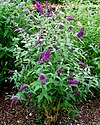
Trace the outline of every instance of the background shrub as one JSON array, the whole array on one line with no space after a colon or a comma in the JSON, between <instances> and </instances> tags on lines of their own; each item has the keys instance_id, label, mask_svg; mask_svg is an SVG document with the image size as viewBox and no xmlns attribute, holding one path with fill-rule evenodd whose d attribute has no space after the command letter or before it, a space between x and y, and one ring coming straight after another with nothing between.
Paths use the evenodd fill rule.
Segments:
<instances>
[{"instance_id":1,"label":"background shrub","mask_svg":"<svg viewBox=\"0 0 100 125\"><path fill-rule=\"evenodd\" d=\"M5 2L4 1L0 2L0 42L1 40L0 45L0 71L1 69L0 76L0 86L1 84L3 85L5 81L6 83L6 84L10 82L6 80L11 74L11 72L13 72L15 66L14 63L15 59L14 59L12 51L14 43L13 44L13 39L15 36L16 38L19 33L23 33L26 32L29 27L29 23L28 23L30 19L30 17L28 17L28 2L27 4L27 8L24 2L20 4L20 1L17 1L13 3L9 2ZM22 44L19 45L22 46ZM27 24L27 28L26 26Z\"/></svg>"}]
</instances>

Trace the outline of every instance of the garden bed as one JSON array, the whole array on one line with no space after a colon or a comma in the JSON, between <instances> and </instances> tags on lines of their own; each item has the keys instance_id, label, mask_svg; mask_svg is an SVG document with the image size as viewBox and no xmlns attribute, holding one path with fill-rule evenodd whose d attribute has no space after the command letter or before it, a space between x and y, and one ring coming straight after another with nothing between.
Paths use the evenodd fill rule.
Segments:
<instances>
[{"instance_id":1,"label":"garden bed","mask_svg":"<svg viewBox=\"0 0 100 125\"><path fill-rule=\"evenodd\" d=\"M11 110L10 106L10 98L13 92L5 92L4 94L0 95L0 125L45 125L44 123L45 115L43 113L39 113L36 108L31 105L27 107L24 102L18 102L16 105L15 104ZM84 115L82 116L77 116L74 121L69 117L68 116L66 112L64 111L61 112L57 121L56 125L100 125L100 97L96 98L92 99L94 100L89 100L86 102L82 103L79 105L78 106L79 111ZM52 125L54 125L53 123Z\"/></svg>"}]
</instances>

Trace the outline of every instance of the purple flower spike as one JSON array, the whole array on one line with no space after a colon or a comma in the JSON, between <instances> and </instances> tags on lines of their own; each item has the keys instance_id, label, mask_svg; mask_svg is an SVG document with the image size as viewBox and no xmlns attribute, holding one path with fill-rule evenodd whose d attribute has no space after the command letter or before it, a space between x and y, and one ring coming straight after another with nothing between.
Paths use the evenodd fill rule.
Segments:
<instances>
[{"instance_id":1,"label":"purple flower spike","mask_svg":"<svg viewBox=\"0 0 100 125\"><path fill-rule=\"evenodd\" d=\"M57 51L59 48L59 47L55 45L54 47Z\"/></svg>"},{"instance_id":2,"label":"purple flower spike","mask_svg":"<svg viewBox=\"0 0 100 125\"><path fill-rule=\"evenodd\" d=\"M63 68L60 68L57 70L57 75L60 76L61 72L62 74Z\"/></svg>"},{"instance_id":3,"label":"purple flower spike","mask_svg":"<svg viewBox=\"0 0 100 125\"><path fill-rule=\"evenodd\" d=\"M74 91L74 95L77 95L79 92L80 91L76 90Z\"/></svg>"},{"instance_id":4,"label":"purple flower spike","mask_svg":"<svg viewBox=\"0 0 100 125\"><path fill-rule=\"evenodd\" d=\"M41 73L39 77L40 80L46 79L46 75L42 73Z\"/></svg>"},{"instance_id":5,"label":"purple flower spike","mask_svg":"<svg viewBox=\"0 0 100 125\"><path fill-rule=\"evenodd\" d=\"M71 16L70 16L66 18L66 20L71 21L72 20L76 20Z\"/></svg>"},{"instance_id":6,"label":"purple flower spike","mask_svg":"<svg viewBox=\"0 0 100 125\"><path fill-rule=\"evenodd\" d=\"M11 104L10 102L10 107L12 107L14 103L18 100L18 97L16 96L15 95L12 99Z\"/></svg>"},{"instance_id":7,"label":"purple flower spike","mask_svg":"<svg viewBox=\"0 0 100 125\"><path fill-rule=\"evenodd\" d=\"M61 25L60 24L59 29L63 29L64 27L65 26Z\"/></svg>"},{"instance_id":8,"label":"purple flower spike","mask_svg":"<svg viewBox=\"0 0 100 125\"><path fill-rule=\"evenodd\" d=\"M79 84L81 83L74 79L72 80L70 80L66 83L69 84Z\"/></svg>"},{"instance_id":9,"label":"purple flower spike","mask_svg":"<svg viewBox=\"0 0 100 125\"><path fill-rule=\"evenodd\" d=\"M45 84L46 82L46 80L41 80L41 84Z\"/></svg>"},{"instance_id":10,"label":"purple flower spike","mask_svg":"<svg viewBox=\"0 0 100 125\"><path fill-rule=\"evenodd\" d=\"M83 67L85 67L85 64L82 62L78 62L78 66L79 65Z\"/></svg>"},{"instance_id":11,"label":"purple flower spike","mask_svg":"<svg viewBox=\"0 0 100 125\"><path fill-rule=\"evenodd\" d=\"M32 92L30 92L32 91L28 92L28 97L31 96Z\"/></svg>"},{"instance_id":12,"label":"purple flower spike","mask_svg":"<svg viewBox=\"0 0 100 125\"><path fill-rule=\"evenodd\" d=\"M39 59L38 60L39 64L43 64L44 61L49 62L50 60L49 61L50 55L50 49L46 50L45 52L41 53Z\"/></svg>"},{"instance_id":13,"label":"purple flower spike","mask_svg":"<svg viewBox=\"0 0 100 125\"><path fill-rule=\"evenodd\" d=\"M20 88L20 92L24 90L24 89L28 87L28 85L27 84L23 84Z\"/></svg>"},{"instance_id":14,"label":"purple flower spike","mask_svg":"<svg viewBox=\"0 0 100 125\"><path fill-rule=\"evenodd\" d=\"M74 27L70 26L68 27L68 31L69 31Z\"/></svg>"},{"instance_id":15,"label":"purple flower spike","mask_svg":"<svg viewBox=\"0 0 100 125\"><path fill-rule=\"evenodd\" d=\"M23 4L24 3L20 3L19 5L18 3L18 7L22 6Z\"/></svg>"},{"instance_id":16,"label":"purple flower spike","mask_svg":"<svg viewBox=\"0 0 100 125\"><path fill-rule=\"evenodd\" d=\"M41 42L42 41L37 41L36 43L35 41L35 46L38 46Z\"/></svg>"},{"instance_id":17,"label":"purple flower spike","mask_svg":"<svg viewBox=\"0 0 100 125\"><path fill-rule=\"evenodd\" d=\"M40 3L36 1L36 6L40 14L43 14L43 10L41 4Z\"/></svg>"},{"instance_id":18,"label":"purple flower spike","mask_svg":"<svg viewBox=\"0 0 100 125\"><path fill-rule=\"evenodd\" d=\"M78 38L82 37L84 34L84 28L81 28L79 32L76 34Z\"/></svg>"},{"instance_id":19,"label":"purple flower spike","mask_svg":"<svg viewBox=\"0 0 100 125\"><path fill-rule=\"evenodd\" d=\"M42 73L39 75L39 78L41 82L41 84L45 84L46 82L46 75Z\"/></svg>"},{"instance_id":20,"label":"purple flower spike","mask_svg":"<svg viewBox=\"0 0 100 125\"><path fill-rule=\"evenodd\" d=\"M88 93L93 96L93 94L91 90L89 90Z\"/></svg>"},{"instance_id":21,"label":"purple flower spike","mask_svg":"<svg viewBox=\"0 0 100 125\"><path fill-rule=\"evenodd\" d=\"M54 41L56 41L56 36L54 36Z\"/></svg>"}]
</instances>

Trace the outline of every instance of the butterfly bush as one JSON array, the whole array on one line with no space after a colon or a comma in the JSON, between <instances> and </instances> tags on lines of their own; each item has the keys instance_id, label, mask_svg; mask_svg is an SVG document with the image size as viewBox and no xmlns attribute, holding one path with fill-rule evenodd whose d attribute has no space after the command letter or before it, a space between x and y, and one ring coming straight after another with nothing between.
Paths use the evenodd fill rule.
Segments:
<instances>
[{"instance_id":1,"label":"butterfly bush","mask_svg":"<svg viewBox=\"0 0 100 125\"><path fill-rule=\"evenodd\" d=\"M84 40L81 44L81 46L78 45L80 39L80 37L84 37L84 28L81 28L79 32L75 27L76 31L73 30L74 26L73 23L75 23L75 17L68 16L70 17L64 18L67 16L63 16L59 17L59 13L56 13L56 15L53 19L50 15L48 18L45 16L48 11L44 11L40 4L41 3L36 2L36 5L40 14L42 14L42 16L37 14L35 18L34 25L35 26L31 25L32 26L30 27L34 29L34 33L30 34L27 33L18 35L18 38L15 38L14 41L18 41L22 43L24 47L20 47L20 46L15 44L15 46L13 50L13 53L16 59L15 63L17 67L22 67L20 70L16 68L16 70L13 74L12 79L14 81L19 92L18 98L21 99L22 95L24 95L24 98L27 102L27 97L29 97L31 103L33 102L34 105L41 108L45 112L46 118L45 122L50 123L56 121L59 114L60 109L65 109L68 113L70 109L73 113L73 108L75 103L79 100L84 99L88 96L88 93L92 93L91 86L95 84L96 78L94 78L93 74L89 74L87 73L91 71L91 69L86 62L85 54L84 53L83 46ZM15 102L12 98L12 100L11 107L13 102ZM47 119L52 116L52 119ZM76 32L77 33L77 37L75 37ZM58 24L62 24L63 21L63 26ZM71 30L68 30L69 26ZM14 99L17 100L17 97ZM72 50L73 52L70 51Z\"/></svg>"}]
</instances>

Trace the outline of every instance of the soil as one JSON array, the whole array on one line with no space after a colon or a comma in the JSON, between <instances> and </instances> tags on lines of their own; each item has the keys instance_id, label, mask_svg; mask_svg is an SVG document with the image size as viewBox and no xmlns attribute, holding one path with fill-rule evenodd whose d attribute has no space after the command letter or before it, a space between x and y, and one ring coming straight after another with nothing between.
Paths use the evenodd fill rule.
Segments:
<instances>
[{"instance_id":1,"label":"soil","mask_svg":"<svg viewBox=\"0 0 100 125\"><path fill-rule=\"evenodd\" d=\"M15 103L13 107L11 110L10 105L11 97L14 92L3 92L0 96L0 125L45 125L44 122L45 118L44 114L39 112L36 107L33 107L33 105L25 106L25 103L23 102L18 102L16 105ZM83 102L78 105L77 106L79 111L81 115L80 116L76 116L74 120L71 119L73 118L68 117L66 111L61 111L56 124L51 124L54 125L100 125L100 97L89 100L87 102Z\"/></svg>"}]
</instances>

